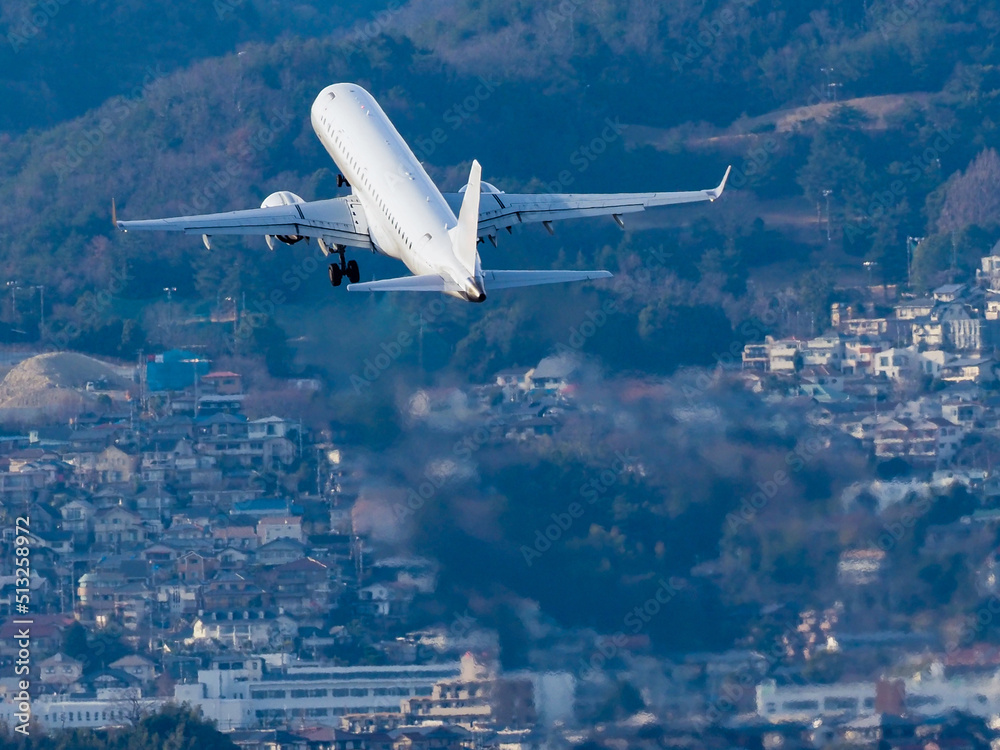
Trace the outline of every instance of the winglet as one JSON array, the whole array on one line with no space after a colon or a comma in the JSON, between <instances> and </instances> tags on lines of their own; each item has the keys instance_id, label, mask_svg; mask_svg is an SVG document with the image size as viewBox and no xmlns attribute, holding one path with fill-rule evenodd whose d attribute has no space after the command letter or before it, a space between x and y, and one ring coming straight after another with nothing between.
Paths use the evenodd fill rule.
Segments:
<instances>
[{"instance_id":1,"label":"winglet","mask_svg":"<svg viewBox=\"0 0 1000 750\"><path fill-rule=\"evenodd\" d=\"M480 197L481 191L481 164L475 159L472 164L469 180L463 200L458 219L458 224L452 234L453 247L459 260L471 275L475 275L477 253Z\"/></svg>"},{"instance_id":2,"label":"winglet","mask_svg":"<svg viewBox=\"0 0 1000 750\"><path fill-rule=\"evenodd\" d=\"M112 221L114 229L120 229L119 223L117 219L115 198L112 196Z\"/></svg>"},{"instance_id":3,"label":"winglet","mask_svg":"<svg viewBox=\"0 0 1000 750\"><path fill-rule=\"evenodd\" d=\"M732 168L731 164L727 169L723 178L719 185L714 189L706 191L710 201L714 201L722 195L724 189Z\"/></svg>"}]
</instances>

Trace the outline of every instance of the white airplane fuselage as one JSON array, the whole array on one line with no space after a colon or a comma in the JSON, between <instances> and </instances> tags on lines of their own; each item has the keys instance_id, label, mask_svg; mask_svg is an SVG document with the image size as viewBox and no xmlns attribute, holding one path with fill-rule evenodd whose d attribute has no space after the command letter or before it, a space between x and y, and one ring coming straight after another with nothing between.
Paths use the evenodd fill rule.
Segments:
<instances>
[{"instance_id":1,"label":"white airplane fuselage","mask_svg":"<svg viewBox=\"0 0 1000 750\"><path fill-rule=\"evenodd\" d=\"M365 212L372 241L379 253L401 260L415 276L436 274L452 281L463 290L449 293L453 296L477 302L485 299L478 260L475 269L466 268L456 254L450 231L458 225L458 218L411 150L374 98L359 85L340 83L324 88L311 107L311 123L322 144L352 187Z\"/></svg>"}]
</instances>

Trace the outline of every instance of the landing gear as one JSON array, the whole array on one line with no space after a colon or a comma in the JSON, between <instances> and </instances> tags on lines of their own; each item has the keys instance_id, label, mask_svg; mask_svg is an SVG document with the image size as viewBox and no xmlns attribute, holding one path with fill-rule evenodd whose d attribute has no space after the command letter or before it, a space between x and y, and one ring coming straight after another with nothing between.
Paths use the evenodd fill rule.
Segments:
<instances>
[{"instance_id":1,"label":"landing gear","mask_svg":"<svg viewBox=\"0 0 1000 750\"><path fill-rule=\"evenodd\" d=\"M347 263L345 272L351 284L358 283L360 280L360 272L358 264L355 260L352 260Z\"/></svg>"},{"instance_id":2,"label":"landing gear","mask_svg":"<svg viewBox=\"0 0 1000 750\"><path fill-rule=\"evenodd\" d=\"M345 247L341 245L336 245L335 250L339 256L339 264L335 263L329 266L329 274L331 285L335 287L340 286L345 276L351 284L358 283L360 279L360 272L358 264L354 259L345 263Z\"/></svg>"}]
</instances>

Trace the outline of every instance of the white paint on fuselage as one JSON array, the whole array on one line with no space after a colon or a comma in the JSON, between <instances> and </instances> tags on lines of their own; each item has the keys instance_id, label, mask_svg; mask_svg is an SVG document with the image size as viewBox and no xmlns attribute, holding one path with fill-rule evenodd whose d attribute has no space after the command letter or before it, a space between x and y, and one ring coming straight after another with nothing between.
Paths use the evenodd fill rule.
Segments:
<instances>
[{"instance_id":1,"label":"white paint on fuselage","mask_svg":"<svg viewBox=\"0 0 1000 750\"><path fill-rule=\"evenodd\" d=\"M340 83L326 87L314 101L311 111L312 126L329 154L349 182L364 208L373 241L380 253L400 259L414 275L437 274L465 288L471 274L464 268L455 253L449 231L457 225L457 217L415 156L373 97L359 85ZM465 294L453 293L455 297L467 298Z\"/></svg>"}]
</instances>

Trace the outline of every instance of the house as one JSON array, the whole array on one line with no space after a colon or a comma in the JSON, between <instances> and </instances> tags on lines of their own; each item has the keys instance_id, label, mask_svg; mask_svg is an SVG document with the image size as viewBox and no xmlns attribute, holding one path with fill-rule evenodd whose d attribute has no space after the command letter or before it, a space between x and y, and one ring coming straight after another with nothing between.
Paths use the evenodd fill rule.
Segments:
<instances>
[{"instance_id":1,"label":"house","mask_svg":"<svg viewBox=\"0 0 1000 750\"><path fill-rule=\"evenodd\" d=\"M841 370L845 352L844 340L838 335L833 335L809 339L801 353L802 366L806 368L815 367L823 367L835 371Z\"/></svg>"},{"instance_id":2,"label":"house","mask_svg":"<svg viewBox=\"0 0 1000 750\"><path fill-rule=\"evenodd\" d=\"M259 610L248 610L208 613L197 618L194 623L192 637L194 643L201 641L213 641L230 646L238 650L257 650L267 646L276 647L285 647L297 634L297 624L293 619L285 615L276 616Z\"/></svg>"},{"instance_id":3,"label":"house","mask_svg":"<svg viewBox=\"0 0 1000 750\"><path fill-rule=\"evenodd\" d=\"M225 371L215 371L207 374L201 377L201 385L204 394L231 395L243 394L242 381L242 377L237 373Z\"/></svg>"},{"instance_id":4,"label":"house","mask_svg":"<svg viewBox=\"0 0 1000 750\"><path fill-rule=\"evenodd\" d=\"M140 683L145 683L152 682L156 676L156 672L154 663L143 657L136 654L131 654L112 662L108 665L113 669L121 670Z\"/></svg>"},{"instance_id":5,"label":"house","mask_svg":"<svg viewBox=\"0 0 1000 750\"><path fill-rule=\"evenodd\" d=\"M952 461L960 449L965 433L964 428L941 418L918 418L896 417L876 426L874 442L876 456L881 459L902 458L917 462L934 462L942 464Z\"/></svg>"},{"instance_id":6,"label":"house","mask_svg":"<svg viewBox=\"0 0 1000 750\"><path fill-rule=\"evenodd\" d=\"M199 445L210 444L219 441L246 439L248 435L248 425L245 417L231 414L215 414L209 417L198 420L196 427L197 440Z\"/></svg>"},{"instance_id":7,"label":"house","mask_svg":"<svg viewBox=\"0 0 1000 750\"><path fill-rule=\"evenodd\" d=\"M104 483L130 483L135 478L139 463L139 455L127 453L116 446L109 446L98 454L95 467L100 481Z\"/></svg>"},{"instance_id":8,"label":"house","mask_svg":"<svg viewBox=\"0 0 1000 750\"><path fill-rule=\"evenodd\" d=\"M81 499L74 499L64 504L60 509L62 529L72 534L75 540L85 541L93 529L94 516L96 512L93 504Z\"/></svg>"},{"instance_id":9,"label":"house","mask_svg":"<svg viewBox=\"0 0 1000 750\"><path fill-rule=\"evenodd\" d=\"M226 612L238 610L259 610L263 605L264 590L242 573L231 571L220 571L207 583L202 588L203 609L208 612Z\"/></svg>"},{"instance_id":10,"label":"house","mask_svg":"<svg viewBox=\"0 0 1000 750\"><path fill-rule=\"evenodd\" d=\"M139 515L121 506L98 512L95 518L94 527L95 544L100 546L117 548L138 546L146 541L146 530Z\"/></svg>"},{"instance_id":11,"label":"house","mask_svg":"<svg viewBox=\"0 0 1000 750\"><path fill-rule=\"evenodd\" d=\"M234 570L245 569L248 565L252 565L254 561L254 557L253 552L245 550L228 547L217 553L216 557L218 561L220 569L229 570Z\"/></svg>"},{"instance_id":12,"label":"house","mask_svg":"<svg viewBox=\"0 0 1000 750\"><path fill-rule=\"evenodd\" d=\"M144 549L141 554L142 558L146 560L153 566L154 570L172 571L174 567L175 562L180 555L180 551L169 545L158 543L149 546Z\"/></svg>"},{"instance_id":13,"label":"house","mask_svg":"<svg viewBox=\"0 0 1000 750\"><path fill-rule=\"evenodd\" d=\"M70 532L64 531L43 531L39 530L29 532L29 536L32 540L33 546L51 550L59 555L63 555L72 553L74 548L73 540L73 536Z\"/></svg>"},{"instance_id":14,"label":"house","mask_svg":"<svg viewBox=\"0 0 1000 750\"><path fill-rule=\"evenodd\" d=\"M136 511L143 520L150 521L165 521L173 515L173 510L176 504L176 499L173 494L163 489L161 485L146 488L135 496Z\"/></svg>"},{"instance_id":15,"label":"house","mask_svg":"<svg viewBox=\"0 0 1000 750\"><path fill-rule=\"evenodd\" d=\"M742 355L742 369L763 372L768 371L770 359L769 354L769 344L754 343L745 345Z\"/></svg>"},{"instance_id":16,"label":"house","mask_svg":"<svg viewBox=\"0 0 1000 750\"><path fill-rule=\"evenodd\" d=\"M331 594L330 571L328 566L312 558L303 558L292 562L276 566L265 572L262 577L273 605L294 615L309 614L325 614L330 610Z\"/></svg>"},{"instance_id":17,"label":"house","mask_svg":"<svg viewBox=\"0 0 1000 750\"><path fill-rule=\"evenodd\" d=\"M261 546L256 550L255 557L257 563L265 566L278 565L306 557L306 548L304 544L295 540L287 538L280 538Z\"/></svg>"},{"instance_id":18,"label":"house","mask_svg":"<svg viewBox=\"0 0 1000 750\"><path fill-rule=\"evenodd\" d=\"M944 302L949 303L954 302L962 298L965 294L967 288L965 284L959 283L954 283L940 286L933 291L933 299L938 302Z\"/></svg>"},{"instance_id":19,"label":"house","mask_svg":"<svg viewBox=\"0 0 1000 750\"><path fill-rule=\"evenodd\" d=\"M895 305L895 317L900 320L911 320L929 317L937 304L937 300L930 298L922 298L918 299L908 300Z\"/></svg>"},{"instance_id":20,"label":"house","mask_svg":"<svg viewBox=\"0 0 1000 750\"><path fill-rule=\"evenodd\" d=\"M567 354L561 354L543 358L536 367L528 371L525 377L529 390L542 390L555 393L564 392L569 385L570 380L580 367L580 359Z\"/></svg>"},{"instance_id":21,"label":"house","mask_svg":"<svg viewBox=\"0 0 1000 750\"><path fill-rule=\"evenodd\" d=\"M259 539L255 527L238 525L236 526L217 526L212 529L212 536L215 548L232 548L251 552L257 548Z\"/></svg>"},{"instance_id":22,"label":"house","mask_svg":"<svg viewBox=\"0 0 1000 750\"><path fill-rule=\"evenodd\" d=\"M993 290L1000 290L1000 254L993 253L981 258L981 266L976 272L976 278L977 284L984 285ZM995 252L999 247L994 247Z\"/></svg>"},{"instance_id":23,"label":"house","mask_svg":"<svg viewBox=\"0 0 1000 750\"><path fill-rule=\"evenodd\" d=\"M250 439L286 438L292 430L298 428L298 423L283 419L276 416L271 416L264 418L250 421L248 424L248 435Z\"/></svg>"},{"instance_id":24,"label":"house","mask_svg":"<svg viewBox=\"0 0 1000 750\"><path fill-rule=\"evenodd\" d=\"M181 581L187 583L196 583L208 580L219 569L219 561L213 556L205 555L195 551L190 551L181 555L176 562L176 572Z\"/></svg>"},{"instance_id":25,"label":"house","mask_svg":"<svg viewBox=\"0 0 1000 750\"><path fill-rule=\"evenodd\" d=\"M417 590L414 586L393 581L391 582L377 582L359 589L358 598L362 608L370 614L384 617L404 615Z\"/></svg>"},{"instance_id":26,"label":"house","mask_svg":"<svg viewBox=\"0 0 1000 750\"><path fill-rule=\"evenodd\" d=\"M838 581L843 585L858 586L869 585L877 582L882 574L886 559L886 551L879 549L856 549L854 550L846 550L841 553L838 563Z\"/></svg>"},{"instance_id":27,"label":"house","mask_svg":"<svg viewBox=\"0 0 1000 750\"><path fill-rule=\"evenodd\" d=\"M910 376L921 369L919 356L915 348L893 348L879 353L874 357L872 371L873 375L895 380Z\"/></svg>"},{"instance_id":28,"label":"house","mask_svg":"<svg viewBox=\"0 0 1000 750\"><path fill-rule=\"evenodd\" d=\"M83 673L83 663L60 652L38 663L38 672L39 680L45 685L65 688L79 681Z\"/></svg>"},{"instance_id":29,"label":"house","mask_svg":"<svg viewBox=\"0 0 1000 750\"><path fill-rule=\"evenodd\" d=\"M77 592L77 606L81 621L90 622L107 623L115 610L115 592L125 584L125 576L118 570L100 568L79 577Z\"/></svg>"},{"instance_id":30,"label":"house","mask_svg":"<svg viewBox=\"0 0 1000 750\"><path fill-rule=\"evenodd\" d=\"M25 467L18 471L0 472L0 502L10 506L27 504L44 497L44 489L49 483L47 471L35 470Z\"/></svg>"},{"instance_id":31,"label":"house","mask_svg":"<svg viewBox=\"0 0 1000 750\"><path fill-rule=\"evenodd\" d=\"M768 345L768 372L790 374L795 372L801 365L801 352L805 345L803 341L793 338L776 340L769 336L764 340Z\"/></svg>"},{"instance_id":32,"label":"house","mask_svg":"<svg viewBox=\"0 0 1000 750\"><path fill-rule=\"evenodd\" d=\"M941 368L941 379L950 382L961 382L965 381L978 383L995 381L995 363L992 357L970 356L958 358L947 362Z\"/></svg>"},{"instance_id":33,"label":"house","mask_svg":"<svg viewBox=\"0 0 1000 750\"><path fill-rule=\"evenodd\" d=\"M136 581L131 581L115 589L113 596L115 614L118 619L127 630L137 630L145 623L149 623L150 609L154 600L152 590L144 582Z\"/></svg>"},{"instance_id":34,"label":"house","mask_svg":"<svg viewBox=\"0 0 1000 750\"><path fill-rule=\"evenodd\" d=\"M201 586L201 582L185 583L176 578L158 584L156 592L156 598L158 609L168 611L172 617L176 617L193 614L198 611Z\"/></svg>"},{"instance_id":35,"label":"house","mask_svg":"<svg viewBox=\"0 0 1000 750\"><path fill-rule=\"evenodd\" d=\"M292 539L300 543L304 541L301 518L293 516L269 516L260 519L257 524L257 534L260 547L278 539Z\"/></svg>"},{"instance_id":36,"label":"house","mask_svg":"<svg viewBox=\"0 0 1000 750\"><path fill-rule=\"evenodd\" d=\"M51 654L56 652L61 648L64 641L65 632L74 622L73 614L33 614L31 629L31 647L33 657L39 657L45 654ZM13 617L5 620L0 627L0 655L7 657L16 657L19 647L16 641L18 631L23 629L24 625L15 621L21 618Z\"/></svg>"}]
</instances>

